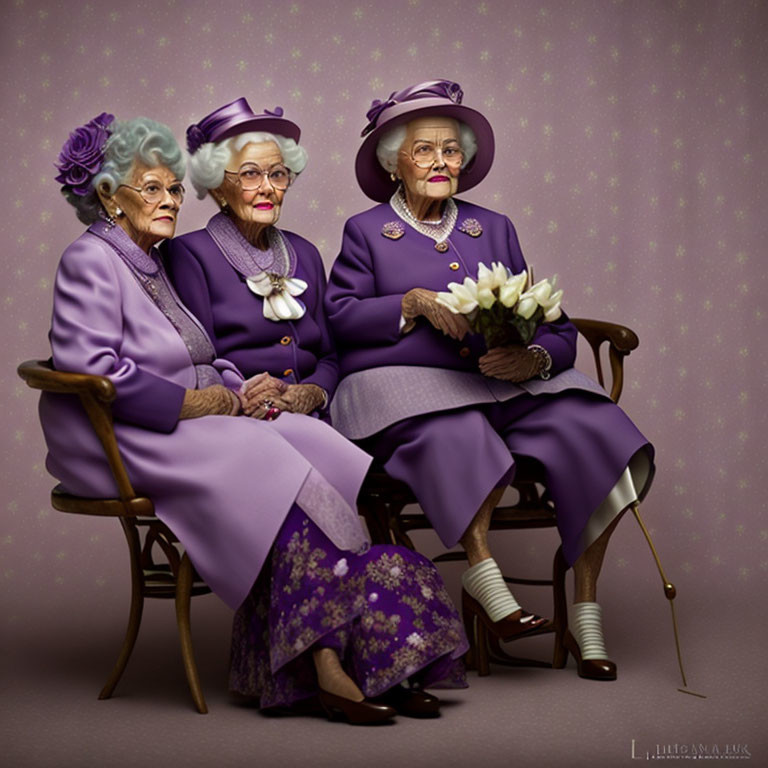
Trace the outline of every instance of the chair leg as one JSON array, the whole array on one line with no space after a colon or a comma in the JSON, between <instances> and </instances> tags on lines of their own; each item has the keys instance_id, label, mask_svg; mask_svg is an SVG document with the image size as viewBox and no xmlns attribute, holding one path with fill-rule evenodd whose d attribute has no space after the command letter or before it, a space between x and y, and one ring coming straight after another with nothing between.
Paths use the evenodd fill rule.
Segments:
<instances>
[{"instance_id":1,"label":"chair leg","mask_svg":"<svg viewBox=\"0 0 768 768\"><path fill-rule=\"evenodd\" d=\"M477 620L476 628L475 661L479 677L490 675L489 656L489 643L488 632L482 621Z\"/></svg>"},{"instance_id":2,"label":"chair leg","mask_svg":"<svg viewBox=\"0 0 768 768\"><path fill-rule=\"evenodd\" d=\"M107 682L102 689L98 697L101 700L110 698L126 667L133 650L139 631L143 610L144 598L142 594L140 585L134 582L132 592L128 626L120 654Z\"/></svg>"},{"instance_id":3,"label":"chair leg","mask_svg":"<svg viewBox=\"0 0 768 768\"><path fill-rule=\"evenodd\" d=\"M462 618L465 631L469 644L469 648L465 656L465 666L468 671L472 671L477 669L477 649L476 626L476 618L462 603Z\"/></svg>"},{"instance_id":4,"label":"chair leg","mask_svg":"<svg viewBox=\"0 0 768 768\"><path fill-rule=\"evenodd\" d=\"M565 583L565 577L568 567L562 552L562 547L558 547L553 563L553 591L554 609L553 622L555 629L555 637L552 667L559 670L564 667L567 660L568 652L564 644L565 634L568 628Z\"/></svg>"},{"instance_id":5,"label":"chair leg","mask_svg":"<svg viewBox=\"0 0 768 768\"><path fill-rule=\"evenodd\" d=\"M194 657L191 634L190 615L191 592L193 577L192 563L185 552L180 563L177 580L175 601L176 607L177 622L181 645L182 656L186 675L193 700L199 713L204 714L208 712L200 684L198 672Z\"/></svg>"},{"instance_id":6,"label":"chair leg","mask_svg":"<svg viewBox=\"0 0 768 768\"><path fill-rule=\"evenodd\" d=\"M132 591L128 625L122 647L116 663L98 698L102 700L110 698L126 667L136 642L142 618L144 601L143 586L143 576L140 563L141 546L135 522L121 516L120 520L128 545L130 558Z\"/></svg>"}]
</instances>

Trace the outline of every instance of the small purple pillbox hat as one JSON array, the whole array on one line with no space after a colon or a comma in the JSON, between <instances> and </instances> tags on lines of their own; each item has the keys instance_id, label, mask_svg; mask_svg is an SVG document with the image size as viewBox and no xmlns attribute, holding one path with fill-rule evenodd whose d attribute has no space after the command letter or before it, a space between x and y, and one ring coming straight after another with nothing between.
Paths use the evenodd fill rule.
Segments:
<instances>
[{"instance_id":1,"label":"small purple pillbox hat","mask_svg":"<svg viewBox=\"0 0 768 768\"><path fill-rule=\"evenodd\" d=\"M284 109L277 107L272 111L266 110L261 114L255 114L244 97L242 97L219 108L203 118L199 122L188 127L186 134L188 152L193 155L203 143L216 142L244 133L252 131L272 133L293 139L298 143L300 136L300 128L294 123L282 117Z\"/></svg>"},{"instance_id":2,"label":"small purple pillbox hat","mask_svg":"<svg viewBox=\"0 0 768 768\"><path fill-rule=\"evenodd\" d=\"M468 125L474 131L477 141L477 152L468 165L462 169L458 183L458 191L462 192L475 186L488 174L493 161L495 145L493 131L489 122L481 113L462 104L463 92L458 83L446 80L434 80L421 83L391 94L386 101L374 100L366 115L369 121L361 135L365 137L356 158L355 169L358 182L363 192L369 197L379 202L387 202L395 190L398 183L392 181L389 174L381 165L376 156L376 149L381 136L394 127L405 124L416 118L431 115L453 118Z\"/></svg>"}]
</instances>

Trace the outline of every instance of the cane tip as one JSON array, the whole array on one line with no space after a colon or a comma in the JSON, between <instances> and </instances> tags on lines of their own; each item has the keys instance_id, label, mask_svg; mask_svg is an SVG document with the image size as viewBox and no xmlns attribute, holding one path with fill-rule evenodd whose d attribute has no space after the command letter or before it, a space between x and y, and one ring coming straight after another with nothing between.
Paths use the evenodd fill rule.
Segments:
<instances>
[{"instance_id":1,"label":"cane tip","mask_svg":"<svg viewBox=\"0 0 768 768\"><path fill-rule=\"evenodd\" d=\"M676 597L676 590L675 586L671 583L668 582L664 584L664 593L667 599L672 600Z\"/></svg>"}]
</instances>

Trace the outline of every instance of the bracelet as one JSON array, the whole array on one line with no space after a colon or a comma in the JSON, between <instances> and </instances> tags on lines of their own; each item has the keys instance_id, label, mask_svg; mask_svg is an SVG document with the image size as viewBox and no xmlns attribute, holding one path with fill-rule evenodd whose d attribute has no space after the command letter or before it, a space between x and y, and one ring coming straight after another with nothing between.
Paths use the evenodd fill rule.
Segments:
<instances>
[{"instance_id":1,"label":"bracelet","mask_svg":"<svg viewBox=\"0 0 768 768\"><path fill-rule=\"evenodd\" d=\"M539 362L540 369L538 373L539 377L543 380L549 379L551 375L550 372L552 365L552 358L548 351L540 345L536 344L532 344L526 348L534 354Z\"/></svg>"}]
</instances>

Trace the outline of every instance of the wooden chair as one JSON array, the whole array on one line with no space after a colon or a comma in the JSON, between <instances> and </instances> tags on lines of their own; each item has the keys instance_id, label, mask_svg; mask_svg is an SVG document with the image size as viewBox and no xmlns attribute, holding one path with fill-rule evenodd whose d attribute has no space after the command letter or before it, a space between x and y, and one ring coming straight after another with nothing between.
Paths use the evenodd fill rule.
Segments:
<instances>
[{"instance_id":1,"label":"wooden chair","mask_svg":"<svg viewBox=\"0 0 768 768\"><path fill-rule=\"evenodd\" d=\"M563 667L566 657L558 652L567 627L565 577L568 567L559 546L553 558L552 579L528 579L505 576L507 583L551 587L553 591L552 631L556 636L552 663L512 656L502 649L497 638L489 634L484 626L468 615L464 616L465 628L471 645L466 664L482 676L489 675L489 662L515 666ZM396 543L415 549L408 531L430 529L431 525L425 515L418 513L404 513L405 506L419 503L407 484L389 477L381 467L374 467L364 482L358 502L374 543ZM546 493L543 469L538 462L523 459L516 461L516 475L511 485L520 495L515 505L496 507L490 530L514 530L556 527L556 509ZM602 321L583 319L571 320L592 348L598 382L606 387L600 349L607 343L610 378L609 395L617 403L623 388L623 361L639 344L638 336L627 327ZM466 560L464 551L451 551L435 557L435 562Z\"/></svg>"},{"instance_id":2,"label":"wooden chair","mask_svg":"<svg viewBox=\"0 0 768 768\"><path fill-rule=\"evenodd\" d=\"M18 366L18 375L32 388L54 393L77 395L104 450L118 490L119 498L97 499L69 495L58 484L51 493L51 505L60 512L119 518L128 544L131 571L132 593L128 625L124 641L114 668L99 695L100 700L111 696L126 667L137 638L143 611L144 598L174 599L184 667L194 703L199 713L207 713L193 652L190 625L190 602L192 596L206 594L211 591L196 573L190 560L169 528L156 517L151 499L136 495L127 474L119 450L113 427L111 408L116 392L113 384L107 377L55 371L50 361L29 360ZM168 562L156 562L152 556L156 546Z\"/></svg>"}]
</instances>

